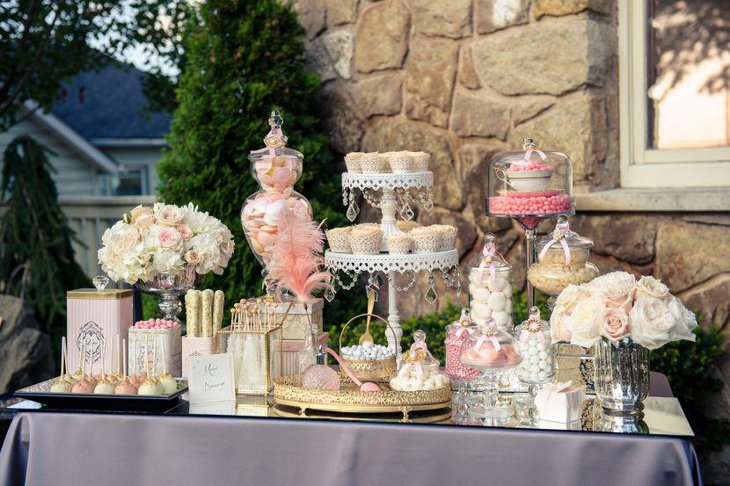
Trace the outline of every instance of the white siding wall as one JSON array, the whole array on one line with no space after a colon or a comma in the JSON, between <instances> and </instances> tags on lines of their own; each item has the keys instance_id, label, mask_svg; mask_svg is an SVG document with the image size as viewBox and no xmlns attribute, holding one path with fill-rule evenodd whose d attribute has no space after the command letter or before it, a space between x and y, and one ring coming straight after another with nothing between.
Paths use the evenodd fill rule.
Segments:
<instances>
[{"instance_id":1,"label":"white siding wall","mask_svg":"<svg viewBox=\"0 0 730 486\"><path fill-rule=\"evenodd\" d=\"M156 168L158 163L162 157L162 148L157 147L141 148L133 148L103 147L103 151L122 166L138 166L143 165L147 167L149 190L151 194L155 194L155 189L159 182Z\"/></svg>"},{"instance_id":2,"label":"white siding wall","mask_svg":"<svg viewBox=\"0 0 730 486\"><path fill-rule=\"evenodd\" d=\"M56 154L49 154L51 161L57 172L53 176L60 196L84 196L101 194L101 188L97 171L91 162L84 160L55 134L31 121L27 120L13 126L9 131L0 133L0 154L4 152L11 140L20 135L30 135ZM0 155L0 168L2 165L2 159Z\"/></svg>"}]
</instances>

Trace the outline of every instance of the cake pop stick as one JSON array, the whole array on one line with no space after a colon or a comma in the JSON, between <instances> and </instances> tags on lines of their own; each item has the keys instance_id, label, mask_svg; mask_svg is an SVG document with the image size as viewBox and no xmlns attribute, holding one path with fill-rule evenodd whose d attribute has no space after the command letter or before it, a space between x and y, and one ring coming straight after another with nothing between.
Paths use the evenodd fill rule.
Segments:
<instances>
[{"instance_id":1,"label":"cake pop stick","mask_svg":"<svg viewBox=\"0 0 730 486\"><path fill-rule=\"evenodd\" d=\"M164 341L162 343L162 359L163 373L160 377L160 384L162 388L162 393L166 394L170 394L177 390L177 382L171 374L167 372L166 365L166 349Z\"/></svg>"},{"instance_id":2,"label":"cake pop stick","mask_svg":"<svg viewBox=\"0 0 730 486\"><path fill-rule=\"evenodd\" d=\"M72 385L64 374L64 370L67 372L64 367L65 366L66 356L65 348L66 342L65 337L62 337L61 352L60 375L57 381L52 384L51 388L51 392L58 393L68 393L72 391Z\"/></svg>"}]
</instances>

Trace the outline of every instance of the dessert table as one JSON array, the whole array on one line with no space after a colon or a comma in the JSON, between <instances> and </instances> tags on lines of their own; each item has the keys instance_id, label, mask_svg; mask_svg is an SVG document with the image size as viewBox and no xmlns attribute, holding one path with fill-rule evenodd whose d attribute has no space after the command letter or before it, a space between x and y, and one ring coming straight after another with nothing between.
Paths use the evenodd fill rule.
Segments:
<instances>
[{"instance_id":1,"label":"dessert table","mask_svg":"<svg viewBox=\"0 0 730 486\"><path fill-rule=\"evenodd\" d=\"M178 485L222 484L319 485L398 484L402 485L485 484L534 485L537 477L542 484L643 485L680 485L701 484L699 465L688 433L676 435L657 426L654 404L677 400L656 395L671 394L662 375L655 375L652 396L647 401L646 419L650 434L626 434L458 425L435 425L289 418L193 415L186 402L165 414L39 411L24 411L16 413L0 454L0 476L6 485L63 485L70 484L141 485L173 484Z\"/></svg>"}]
</instances>

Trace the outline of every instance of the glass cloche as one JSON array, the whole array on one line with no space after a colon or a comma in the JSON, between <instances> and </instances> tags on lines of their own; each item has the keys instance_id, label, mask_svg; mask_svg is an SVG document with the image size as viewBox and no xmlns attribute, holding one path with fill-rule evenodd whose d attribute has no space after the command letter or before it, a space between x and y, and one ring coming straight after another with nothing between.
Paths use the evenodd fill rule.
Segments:
<instances>
[{"instance_id":1,"label":"glass cloche","mask_svg":"<svg viewBox=\"0 0 730 486\"><path fill-rule=\"evenodd\" d=\"M500 373L518 366L522 359L515 347L512 335L499 329L495 321L490 318L486 323L478 325L476 331L467 338L462 347L460 358L462 364L468 367L479 370L483 373L485 380L485 401L483 406L482 415L486 418L503 418L511 415L512 411L509 407L500 406L498 399L498 380ZM478 407L475 412L479 413Z\"/></svg>"},{"instance_id":2,"label":"glass cloche","mask_svg":"<svg viewBox=\"0 0 730 486\"><path fill-rule=\"evenodd\" d=\"M599 272L597 267L588 261L593 242L588 238L579 235L570 229L567 217L560 216L553 231L537 240L538 260L528 270L527 278L531 285L550 296L557 296L569 285L579 285L590 281L597 276Z\"/></svg>"},{"instance_id":3,"label":"glass cloche","mask_svg":"<svg viewBox=\"0 0 730 486\"><path fill-rule=\"evenodd\" d=\"M404 391L432 390L450 387L450 378L439 369L439 361L434 358L428 349L426 342L426 335L424 331L418 329L414 334L414 342L409 351L402 353L400 366L397 375L390 380L390 386L393 390Z\"/></svg>"},{"instance_id":4,"label":"glass cloche","mask_svg":"<svg viewBox=\"0 0 730 486\"><path fill-rule=\"evenodd\" d=\"M307 199L292 189L303 172L303 156L300 152L286 147L287 138L282 131L283 118L274 110L269 119L270 131L264 138L265 148L252 151L248 157L251 164L251 173L262 189L247 198L242 207L241 218L244 233L251 248L259 263L265 266L268 262L278 231L278 220L284 209L303 216L312 216L312 208Z\"/></svg>"},{"instance_id":5,"label":"glass cloche","mask_svg":"<svg viewBox=\"0 0 730 486\"><path fill-rule=\"evenodd\" d=\"M515 151L499 153L490 160L488 167L488 185L487 216L514 217L527 228L534 228L545 218L574 213L574 199L572 195L572 163L567 155L560 152L539 150L532 138L524 138L522 151Z\"/></svg>"},{"instance_id":6,"label":"glass cloche","mask_svg":"<svg viewBox=\"0 0 730 486\"><path fill-rule=\"evenodd\" d=\"M510 330L512 326L512 313L513 309L512 300L512 293L511 266L496 249L496 238L494 234L487 232L482 252L478 255L469 271L469 289L471 313L472 319L478 324L484 324L489 318L494 319L500 330Z\"/></svg>"}]
</instances>

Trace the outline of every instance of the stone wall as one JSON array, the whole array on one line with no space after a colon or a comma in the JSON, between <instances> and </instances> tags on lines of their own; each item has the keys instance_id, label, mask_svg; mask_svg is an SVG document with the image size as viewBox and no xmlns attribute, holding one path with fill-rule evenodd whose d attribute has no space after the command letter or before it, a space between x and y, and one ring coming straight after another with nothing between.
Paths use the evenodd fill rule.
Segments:
<instances>
[{"instance_id":1,"label":"stone wall","mask_svg":"<svg viewBox=\"0 0 730 486\"><path fill-rule=\"evenodd\" d=\"M487 231L498 234L500 249L514 265L515 285L524 287L523 233L510 221L484 217L487 162L496 151L519 148L523 137L532 136L543 148L564 151L574 161L574 189L577 194L619 186L616 0L300 0L295 4L307 33L309 64L324 80L322 94L333 149L342 154L352 151L424 150L432 154L435 183L435 210L418 216L423 223L441 222L458 226L462 266L468 266ZM705 324L730 324L730 264L726 256L730 251L730 214L613 213L578 214L572 221L573 228L596 241L594 260L602 271L620 269L659 277L692 308L702 312ZM432 306L424 305L425 282L403 297L402 311L431 312L446 304L447 297ZM730 377L730 358L724 365L723 374ZM442 288L442 294L456 300L455 294Z\"/></svg>"}]
</instances>

